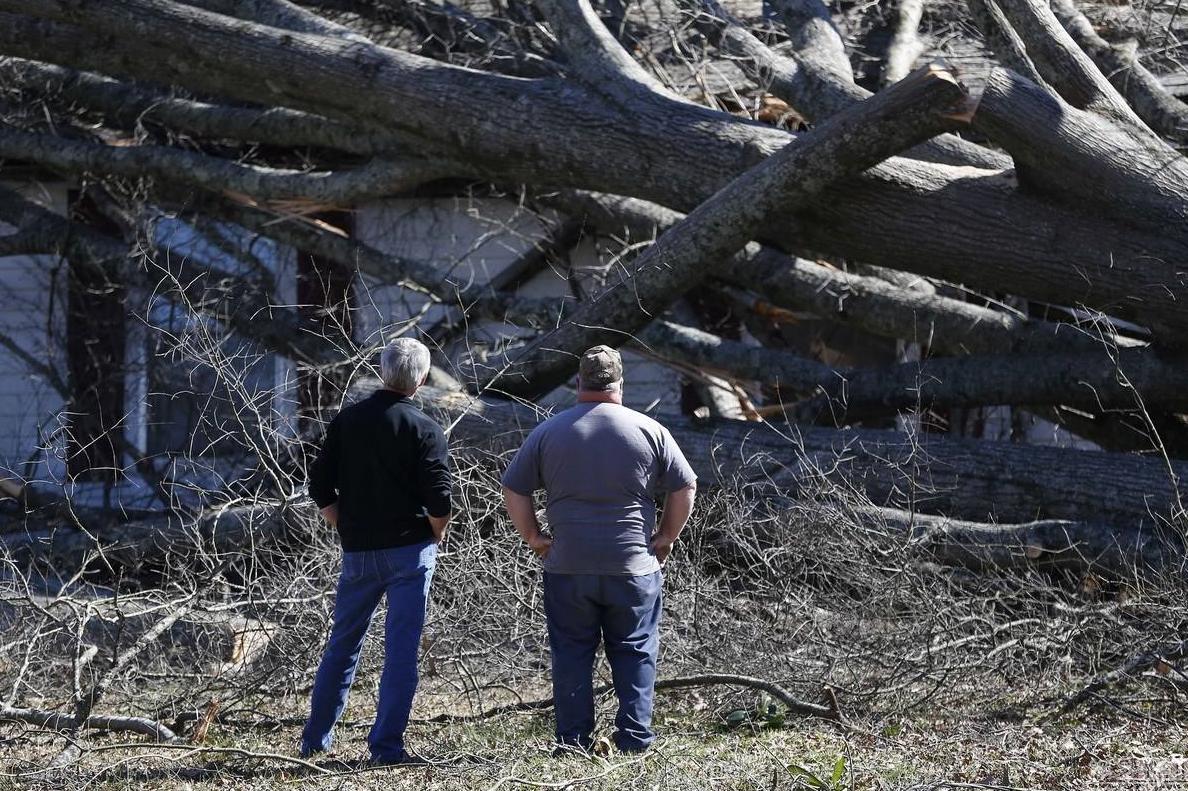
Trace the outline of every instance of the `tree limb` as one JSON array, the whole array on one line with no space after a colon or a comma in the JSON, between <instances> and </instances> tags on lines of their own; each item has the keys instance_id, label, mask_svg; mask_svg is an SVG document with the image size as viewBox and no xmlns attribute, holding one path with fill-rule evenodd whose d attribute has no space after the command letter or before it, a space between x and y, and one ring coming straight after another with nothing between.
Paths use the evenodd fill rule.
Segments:
<instances>
[{"instance_id":1,"label":"tree limb","mask_svg":"<svg viewBox=\"0 0 1188 791\"><path fill-rule=\"evenodd\" d=\"M809 703L798 698L776 683L753 677L729 673L706 673L689 676L656 680L655 690L675 689L718 685L739 686L766 692L785 706L791 714L841 722L841 713L834 706ZM551 697L540 700L526 701L499 706L474 714L439 714L421 721L425 723L473 722L517 712L546 710L553 707L555 699ZM593 690L593 695L601 695L614 689L612 684L602 684Z\"/></svg>"},{"instance_id":2,"label":"tree limb","mask_svg":"<svg viewBox=\"0 0 1188 791\"><path fill-rule=\"evenodd\" d=\"M1119 217L1155 232L1188 222L1188 160L1150 135L1135 136L1132 127L1119 126L1095 114L1071 106L1021 76L996 68L988 79L974 119L974 125L1009 151L1014 158L1021 182L1034 189L1041 190L1071 204L1095 206L1102 214Z\"/></svg>"},{"instance_id":3,"label":"tree limb","mask_svg":"<svg viewBox=\"0 0 1188 791\"><path fill-rule=\"evenodd\" d=\"M112 146L0 127L0 156L37 162L54 169L73 174L96 173L133 178L148 177L195 186L219 193L230 191L246 194L260 200L299 198L325 203L347 205L407 190L420 184L451 175L460 175L456 166L442 161L410 159L376 159L351 170L309 173L234 163L221 158L163 146Z\"/></svg>"},{"instance_id":4,"label":"tree limb","mask_svg":"<svg viewBox=\"0 0 1188 791\"><path fill-rule=\"evenodd\" d=\"M996 0L1010 23L1025 44L1031 59L1044 79L1072 106L1104 115L1124 124L1150 134L1149 129L1118 93L1092 61L1059 23L1046 0Z\"/></svg>"},{"instance_id":5,"label":"tree limb","mask_svg":"<svg viewBox=\"0 0 1188 791\"><path fill-rule=\"evenodd\" d=\"M917 58L926 50L919 38L919 28L923 14L924 0L898 0L896 7L896 17L893 36L888 46L882 76L883 84L894 83L906 76L912 69Z\"/></svg>"},{"instance_id":6,"label":"tree limb","mask_svg":"<svg viewBox=\"0 0 1188 791\"><path fill-rule=\"evenodd\" d=\"M1188 142L1188 105L1178 99L1162 85L1158 78L1142 65L1132 47L1114 47L1099 36L1088 19L1078 10L1073 0L1050 0L1052 10L1059 21L1072 38L1089 56L1110 82L1126 100L1140 118L1157 133L1181 143Z\"/></svg>"},{"instance_id":7,"label":"tree limb","mask_svg":"<svg viewBox=\"0 0 1188 791\"><path fill-rule=\"evenodd\" d=\"M372 43L365 36L343 25L336 23L287 0L187 0L188 4L221 14L249 20L268 26L299 32L339 38L366 44Z\"/></svg>"},{"instance_id":8,"label":"tree limb","mask_svg":"<svg viewBox=\"0 0 1188 791\"><path fill-rule=\"evenodd\" d=\"M570 377L581 350L600 343L617 345L700 280L720 260L733 254L750 240L776 207L790 208L804 204L832 182L861 171L897 151L928 138L953 123L948 114L959 113L966 93L946 71L924 68L892 88L833 117L726 186L669 231L634 262L629 280L607 289L581 308L561 327L532 342L507 371L499 374L490 384L499 391L522 396L546 392Z\"/></svg>"},{"instance_id":9,"label":"tree limb","mask_svg":"<svg viewBox=\"0 0 1188 791\"><path fill-rule=\"evenodd\" d=\"M115 732L131 732L146 735L159 742L171 742L177 739L177 735L164 724L144 717L89 714L78 729L91 729ZM76 716L39 709L14 707L0 703L0 721L19 722L56 731L67 731L75 729Z\"/></svg>"},{"instance_id":10,"label":"tree limb","mask_svg":"<svg viewBox=\"0 0 1188 791\"><path fill-rule=\"evenodd\" d=\"M133 129L145 123L158 123L180 132L209 138L248 141L283 147L318 146L361 155L394 154L419 147L423 141L399 133L360 126L350 126L311 114L283 107L253 108L226 106L173 96L167 92L137 83L122 82L94 73L77 71L57 65L13 58L0 58L0 72L7 83L38 94L73 102L103 114L105 123L122 124L125 128Z\"/></svg>"},{"instance_id":11,"label":"tree limb","mask_svg":"<svg viewBox=\"0 0 1188 791\"><path fill-rule=\"evenodd\" d=\"M986 42L1002 64L1041 86L1048 87L1029 55L1026 46L1004 14L997 0L967 0L973 19Z\"/></svg>"},{"instance_id":12,"label":"tree limb","mask_svg":"<svg viewBox=\"0 0 1188 791\"><path fill-rule=\"evenodd\" d=\"M536 4L546 16L564 54L572 66L572 76L612 99L629 105L650 94L662 95L674 100L685 101L665 87L633 59L605 27L587 0L535 0Z\"/></svg>"}]
</instances>

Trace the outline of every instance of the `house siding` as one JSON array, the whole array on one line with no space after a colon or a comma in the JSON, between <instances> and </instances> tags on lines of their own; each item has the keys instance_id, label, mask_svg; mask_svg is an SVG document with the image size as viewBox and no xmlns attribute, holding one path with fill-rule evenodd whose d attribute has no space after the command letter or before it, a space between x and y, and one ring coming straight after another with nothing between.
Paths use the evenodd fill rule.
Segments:
<instances>
[{"instance_id":1,"label":"house siding","mask_svg":"<svg viewBox=\"0 0 1188 791\"><path fill-rule=\"evenodd\" d=\"M53 369L63 381L67 376L65 353L65 266L56 255L0 257L0 331L7 341L41 364ZM63 398L47 376L31 369L23 358L5 345L0 345L0 478L23 477L31 472L33 477L43 477L50 473L43 463L32 471L25 466L28 461L38 456L36 449L53 436L60 451L65 449L61 431ZM18 190L27 198L58 213L65 214L67 203L66 185L5 184L9 188ZM12 234L15 229L0 222L0 235Z\"/></svg>"}]
</instances>

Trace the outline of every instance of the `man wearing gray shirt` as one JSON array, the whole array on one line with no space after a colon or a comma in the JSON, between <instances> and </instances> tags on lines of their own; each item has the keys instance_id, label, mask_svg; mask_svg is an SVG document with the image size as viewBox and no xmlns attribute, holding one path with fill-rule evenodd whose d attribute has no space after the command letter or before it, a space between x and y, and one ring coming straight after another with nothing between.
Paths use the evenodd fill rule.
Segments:
<instances>
[{"instance_id":1,"label":"man wearing gray shirt","mask_svg":"<svg viewBox=\"0 0 1188 791\"><path fill-rule=\"evenodd\" d=\"M543 561L545 614L551 650L557 743L587 749L591 746L594 728L593 668L597 646L603 641L619 703L614 741L622 752L644 752L655 739L651 724L662 599L662 566L686 523L694 501L696 477L668 430L652 419L622 405L622 361L616 349L598 345L586 351L580 360L578 404L535 427L502 478L506 507L520 535ZM546 489L549 536L540 531L532 494L539 488ZM666 493L662 521L656 530L655 495Z\"/></svg>"}]
</instances>

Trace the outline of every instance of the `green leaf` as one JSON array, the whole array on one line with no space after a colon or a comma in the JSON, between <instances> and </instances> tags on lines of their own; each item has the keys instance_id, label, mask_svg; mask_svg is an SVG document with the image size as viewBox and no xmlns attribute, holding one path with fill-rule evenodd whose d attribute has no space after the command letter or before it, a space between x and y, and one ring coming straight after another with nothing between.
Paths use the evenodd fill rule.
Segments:
<instances>
[{"instance_id":1,"label":"green leaf","mask_svg":"<svg viewBox=\"0 0 1188 791\"><path fill-rule=\"evenodd\" d=\"M831 782L834 787L838 787L840 782L844 776L846 771L846 759L844 755L839 755L833 769Z\"/></svg>"},{"instance_id":2,"label":"green leaf","mask_svg":"<svg viewBox=\"0 0 1188 791\"><path fill-rule=\"evenodd\" d=\"M828 789L828 785L823 780L810 770L802 765L795 763L789 763L788 770L791 774L803 777L807 780L808 784L815 788L822 789Z\"/></svg>"}]
</instances>

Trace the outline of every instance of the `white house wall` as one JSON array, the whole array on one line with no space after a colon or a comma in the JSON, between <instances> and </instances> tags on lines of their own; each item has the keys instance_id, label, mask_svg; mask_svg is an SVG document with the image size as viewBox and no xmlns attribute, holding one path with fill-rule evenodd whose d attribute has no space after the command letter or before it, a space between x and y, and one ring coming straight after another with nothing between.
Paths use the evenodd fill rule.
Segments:
<instances>
[{"instance_id":1,"label":"white house wall","mask_svg":"<svg viewBox=\"0 0 1188 791\"><path fill-rule=\"evenodd\" d=\"M62 261L56 256L0 256L0 334L35 360L54 369L62 379L66 379L65 350L65 280ZM43 375L35 371L5 344L0 346L0 479L25 476L27 460L37 457L36 449L60 424L64 398ZM5 184L9 188L18 190L28 199L59 213L65 213L67 194L65 185ZM11 234L15 229L0 222L0 235ZM44 468L32 471L35 477L45 475Z\"/></svg>"},{"instance_id":2,"label":"white house wall","mask_svg":"<svg viewBox=\"0 0 1188 791\"><path fill-rule=\"evenodd\" d=\"M544 220L513 200L491 198L388 199L359 209L355 218L355 232L360 241L390 254L432 264L464 280L484 284L499 276L547 233ZM361 278L357 283L356 301L360 343L376 344L390 335L407 333L417 337L445 317L445 309L422 294L395 286L378 285ZM626 384L625 398L629 406L655 414L679 415L680 392L678 376L670 369L633 352L624 353ZM516 291L522 296L539 298L572 296L568 280L570 267L583 271L605 270L613 256L588 239L571 250L566 267L547 267L524 282ZM530 336L530 332L509 323L483 320L470 323L467 342L455 351L458 367L452 372L464 381L473 378L463 358L469 353L497 356L507 347ZM543 404L560 406L572 402L572 388L560 388L542 400Z\"/></svg>"}]
</instances>

